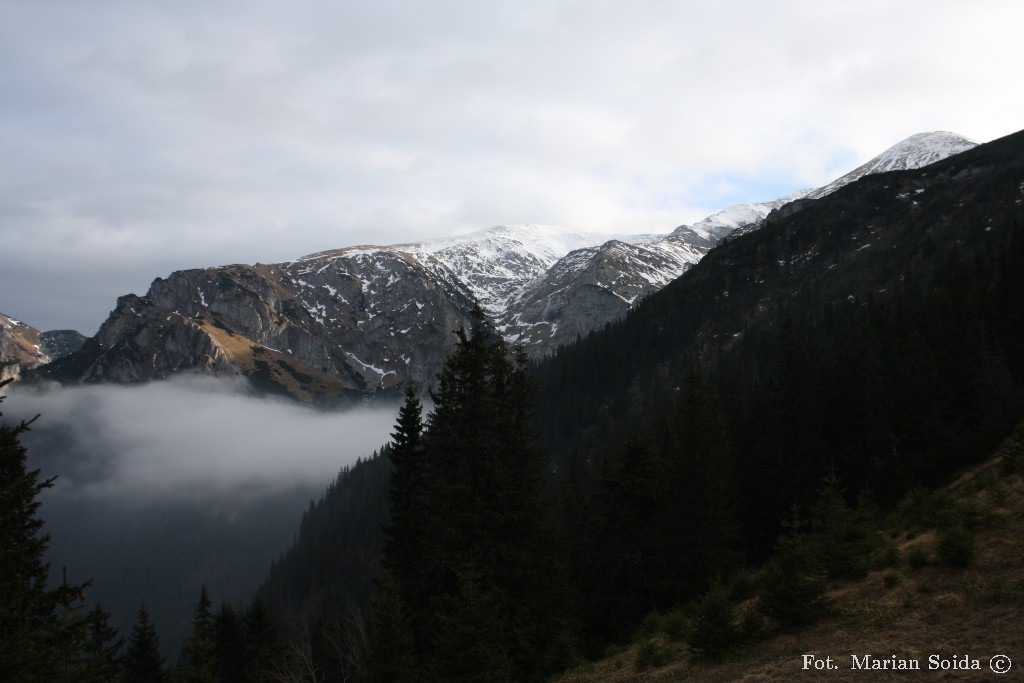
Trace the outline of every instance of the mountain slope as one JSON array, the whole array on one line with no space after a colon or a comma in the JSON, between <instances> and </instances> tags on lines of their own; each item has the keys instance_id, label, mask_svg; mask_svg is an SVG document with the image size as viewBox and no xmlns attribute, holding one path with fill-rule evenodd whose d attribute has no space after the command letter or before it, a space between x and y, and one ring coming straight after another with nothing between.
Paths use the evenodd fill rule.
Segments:
<instances>
[{"instance_id":1,"label":"mountain slope","mask_svg":"<svg viewBox=\"0 0 1024 683\"><path fill-rule=\"evenodd\" d=\"M795 206L793 198L807 201L805 192L768 202L734 206L690 226L681 226L668 235L615 237L535 225L502 226L460 237L386 247L362 246L319 252L285 264L240 265L176 272L155 281L145 297L124 296L93 340L77 355L49 366L42 374L66 381L144 382L182 372L248 375L265 389L283 392L305 401L320 402L371 394L411 382L428 387L453 347L453 331L466 326L468 313L479 303L506 337L520 342L536 358L622 317L637 302L668 284L701 259L722 237L754 229L773 211ZM927 134L906 140L837 182L838 188L860 174L924 163L974 143L947 134Z\"/></svg>"},{"instance_id":2,"label":"mountain slope","mask_svg":"<svg viewBox=\"0 0 1024 683\"><path fill-rule=\"evenodd\" d=\"M623 320L562 349L536 367L542 398L537 413L554 462L551 489L558 494L577 609L580 646L592 656L639 628L650 610L671 610L700 595L734 551L753 567L767 560L776 546L782 521L796 505L805 523L823 475L835 474L853 499L868 491L881 506L895 505L914 484L939 485L954 471L987 455L1024 413L1024 297L1019 274L1024 268L1024 137L1023 132L924 169L867 176L825 197L773 215L761 228L720 245L673 283L639 302ZM318 607L331 619L347 602L365 600L380 536L359 541L375 528L387 497L386 481L369 482L366 463L337 502L347 510L343 519L324 506L310 512L303 535L272 571L262 594L281 611L305 618ZM633 651L602 669L575 671L566 680L636 680ZM769 648L773 672L786 652L797 659L792 640L781 653ZM332 552L342 553L359 565L320 561ZM856 622L877 612L857 606L849 617ZM698 374L710 379L708 392L693 392ZM970 625L995 615L975 608ZM658 674L671 681L680 669L668 667ZM699 529L726 529L701 540ZM881 591L879 575L864 593ZM1000 629L1014 624L1002 612ZM699 481L681 496L684 481Z\"/></svg>"},{"instance_id":3,"label":"mountain slope","mask_svg":"<svg viewBox=\"0 0 1024 683\"><path fill-rule=\"evenodd\" d=\"M703 373L713 373L725 357L742 368L765 368L760 349L790 315L797 329L806 320L831 320L855 312L905 286L929 287L937 268L955 247L968 256L976 249L993 249L998 235L1011 240L1023 219L1024 137L1021 133L978 147L922 169L865 176L823 198L792 203L768 216L759 229L720 245L683 276L632 309L623 324L595 334L577 347L566 347L544 372L551 376L541 414L550 418L549 444L562 453L572 444L603 442L609 429L624 431L631 418L652 410L671 396L673 378L683 377L691 366ZM1005 354L1017 353L1020 342L1012 337L999 339ZM565 385L582 387L579 396L570 401L558 387ZM722 390L732 390L724 376ZM633 394L647 397L639 404Z\"/></svg>"},{"instance_id":4,"label":"mountain slope","mask_svg":"<svg viewBox=\"0 0 1024 683\"><path fill-rule=\"evenodd\" d=\"M49 362L50 358L41 348L41 332L37 329L22 322L0 313L0 381L20 379L21 371Z\"/></svg>"},{"instance_id":5,"label":"mountain slope","mask_svg":"<svg viewBox=\"0 0 1024 683\"><path fill-rule=\"evenodd\" d=\"M971 681L1015 680L993 672L992 659L1001 654L1013 657L1009 676L1014 676L1020 664L1012 654L1024 649L1024 630L1020 629L1019 614L1024 605L1024 569L1020 562L1024 547L1024 424L986 461L963 472L917 505L949 510L954 504L977 512L975 554L968 568L952 567L941 561L941 530L935 528L938 518L918 524L895 514L883 530L884 538L894 539L889 552L891 565L874 569L863 580L834 582L828 593L834 607L832 616L797 631L768 634L723 663L697 663L678 632L656 632L604 659L577 667L554 679L558 683L622 683L640 680L714 682L781 680L818 681L825 677L812 663L805 667L804 654L822 662L829 656L836 668L828 671L827 681L897 681L916 676ZM864 670L853 668L853 654L863 663L866 654L883 664L894 658L917 663L921 674L900 670ZM978 669L953 669L953 662L962 663L978 659ZM758 607L755 598L740 606L745 615Z\"/></svg>"},{"instance_id":6,"label":"mountain slope","mask_svg":"<svg viewBox=\"0 0 1024 683\"><path fill-rule=\"evenodd\" d=\"M646 589L643 555L635 546L588 554L587 544L606 542L616 532L635 545L661 528L651 522L652 490L665 472L644 468L643 451L664 449L662 425L674 419L690 367L717 376L729 444L729 490L750 559L763 561L776 540L781 514L814 492L822 475L833 466L852 493L871 486L882 501L892 501L916 481L946 478L953 467L988 452L1022 411L1019 391L1024 385L1024 300L1019 285L1024 247L1020 226L1024 188L1024 132L920 171L865 178L785 216L778 214L761 229L722 244L680 278L637 304L625 319L560 350L535 369L541 395L537 418L555 460L552 489L562 488L567 545L577 571L596 572L594 559L608 559L636 580L629 593L610 591L613 616L596 607L599 587L617 572L585 577L577 583L585 617L596 616L589 628L633 630L638 620L651 609L636 595ZM348 602L365 600L380 541L380 513L388 496L386 480L369 477L370 463L353 469L352 485L329 494L347 515L332 514L326 504L311 511L297 542L275 567L261 594L281 612L307 618L317 605L337 616ZM613 510L602 527L601 498L593 489L605 484L636 505L644 517ZM1013 254L973 280L962 272L963 261ZM676 461L690 452L692 430L674 434ZM987 327L998 338L1001 355L973 332ZM318 561L333 551L350 558L350 566ZM899 282L921 294L918 298L898 299ZM771 377L783 355L792 374ZM964 259L950 259L950 248L960 243ZM625 476L616 479L615 456L620 455ZM984 304L973 319L966 310L980 299ZM939 273L965 279L941 282ZM670 500L684 500L674 488Z\"/></svg>"},{"instance_id":7,"label":"mountain slope","mask_svg":"<svg viewBox=\"0 0 1024 683\"><path fill-rule=\"evenodd\" d=\"M812 199L819 199L867 175L921 168L978 146L976 142L957 134L941 131L936 131L912 135L889 148L876 157L827 185L809 192L804 197Z\"/></svg>"},{"instance_id":8,"label":"mountain slope","mask_svg":"<svg viewBox=\"0 0 1024 683\"><path fill-rule=\"evenodd\" d=\"M75 330L41 331L27 324L0 313L0 381L20 379L22 372L33 369L57 359L62 358L79 350L86 338Z\"/></svg>"}]
</instances>

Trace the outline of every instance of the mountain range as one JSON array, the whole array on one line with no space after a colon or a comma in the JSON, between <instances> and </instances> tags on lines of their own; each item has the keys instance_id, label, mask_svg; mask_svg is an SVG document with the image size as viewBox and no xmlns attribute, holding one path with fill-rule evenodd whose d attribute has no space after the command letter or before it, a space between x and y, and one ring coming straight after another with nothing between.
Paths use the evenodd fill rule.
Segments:
<instances>
[{"instance_id":1,"label":"mountain range","mask_svg":"<svg viewBox=\"0 0 1024 683\"><path fill-rule=\"evenodd\" d=\"M862 493L889 510L909 492L946 482L953 473L990 453L1020 419L1024 405L1024 293L1018 276L1024 266L1024 131L917 168L868 174L817 199L805 197L770 210L754 229L737 228L683 275L631 307L623 319L564 346L530 368L539 393L536 411L540 447L551 456L550 476L580 596L582 621L590 623L598 654L610 641L636 631L644 617L664 607L653 594L654 577L700 542L722 538L715 525L732 516L746 562L756 567L772 555L788 520L813 507L822 479L831 476L842 482L851 501ZM274 564L259 594L276 613L296 623L337 606L363 603L372 592L389 500L388 458L382 454L347 470L306 514L293 547ZM664 584L683 591L696 588L677 574ZM662 518L653 513L660 496L671 512ZM692 525L681 533L667 531L681 521Z\"/></svg>"},{"instance_id":2,"label":"mountain range","mask_svg":"<svg viewBox=\"0 0 1024 683\"><path fill-rule=\"evenodd\" d=\"M404 385L429 386L454 345L454 331L467 326L470 311L479 304L505 337L520 344L536 359L619 318L639 301L677 278L724 239L759 227L771 213L819 199L868 174L920 167L973 147L977 144L957 134L937 132L913 135L830 184L763 203L735 205L691 225L682 225L667 235L608 235L530 224L501 226L458 237L389 246L355 246L315 253L287 263L227 266L179 271L154 281L145 296L123 295L96 335L84 343L79 351L39 369L41 375L67 382L137 382L161 379L183 372L247 376L258 389L321 404L355 399Z\"/></svg>"}]
</instances>

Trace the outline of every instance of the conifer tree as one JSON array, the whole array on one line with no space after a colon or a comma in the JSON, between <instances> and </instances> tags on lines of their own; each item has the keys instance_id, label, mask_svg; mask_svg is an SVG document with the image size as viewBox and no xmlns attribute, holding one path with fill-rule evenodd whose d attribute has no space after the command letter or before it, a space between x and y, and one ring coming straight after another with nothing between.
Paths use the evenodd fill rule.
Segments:
<instances>
[{"instance_id":1,"label":"conifer tree","mask_svg":"<svg viewBox=\"0 0 1024 683\"><path fill-rule=\"evenodd\" d=\"M704 591L712 577L727 577L742 564L738 551L739 525L735 502L735 482L731 448L726 433L725 421L716 395L708 383L692 369L683 384L674 418L667 428L663 447L666 452L665 476L660 484L661 497L656 524L660 536L657 546L661 553L659 563L661 570L656 597L659 609L672 607Z\"/></svg>"},{"instance_id":2,"label":"conifer tree","mask_svg":"<svg viewBox=\"0 0 1024 683\"><path fill-rule=\"evenodd\" d=\"M148 611L143 604L139 609L137 621L133 629L123 661L123 674L122 683L165 683L169 680L164 663L164 659L159 652L159 639L154 626L150 620Z\"/></svg>"},{"instance_id":3,"label":"conifer tree","mask_svg":"<svg viewBox=\"0 0 1024 683\"><path fill-rule=\"evenodd\" d=\"M371 604L367 621L367 683L416 683L421 675L417 665L414 634L395 579L389 572L381 582L379 592Z\"/></svg>"},{"instance_id":4,"label":"conifer tree","mask_svg":"<svg viewBox=\"0 0 1024 683\"><path fill-rule=\"evenodd\" d=\"M456 351L448 360L431 395L434 404L422 435L422 456L406 459L415 452L408 447L417 428L418 405L409 394L396 430L394 447L399 451L392 473L392 510L400 514L391 524L385 554L416 631L416 652L422 659L436 652L440 632L450 635L458 620L452 611L476 608L465 604L466 586L460 578L466 566L473 566L472 595L486 595L488 604L494 603L500 626L488 636L498 637L519 681L539 677L545 650L560 626L565 592L564 570L556 558L553 528L541 496L546 458L534 443L532 386L526 374L524 353L512 354L501 339L490 332L481 309L475 309L471 331L459 331ZM402 534L411 526L418 531L415 540Z\"/></svg>"},{"instance_id":5,"label":"conifer tree","mask_svg":"<svg viewBox=\"0 0 1024 683\"><path fill-rule=\"evenodd\" d=\"M121 669L121 650L124 644L124 638L120 636L118 628L109 624L109 616L102 608L98 602L87 615L87 639L81 651L79 660L76 664L79 681L94 681L101 683L116 681Z\"/></svg>"},{"instance_id":6,"label":"conifer tree","mask_svg":"<svg viewBox=\"0 0 1024 683\"><path fill-rule=\"evenodd\" d=\"M661 557L662 538L658 526L660 509L664 501L662 489L666 478L664 455L654 440L632 433L620 451L613 454L604 464L598 492L598 521L600 529L593 552L593 576L588 587L589 609L585 619L597 632L598 640L621 638L631 631L641 617L655 608L652 575L655 559Z\"/></svg>"},{"instance_id":7,"label":"conifer tree","mask_svg":"<svg viewBox=\"0 0 1024 683\"><path fill-rule=\"evenodd\" d=\"M217 667L215 645L216 639L214 617L211 610L212 604L204 585L201 591L191 624L191 630L183 645L183 657L177 669L177 678L185 683L213 683L217 680L216 671Z\"/></svg>"},{"instance_id":8,"label":"conifer tree","mask_svg":"<svg viewBox=\"0 0 1024 683\"><path fill-rule=\"evenodd\" d=\"M76 585L63 584L55 588L49 588L50 568L43 558L49 544L49 534L40 533L45 522L36 515L41 503L36 499L42 491L53 486L54 478L40 481L40 470L27 470L27 452L18 438L29 429L30 422L22 422L12 427L0 421L0 679L6 683L27 683L56 681L66 677L87 638L87 621L77 612L88 584ZM8 382L0 382L1 389Z\"/></svg>"},{"instance_id":9,"label":"conifer tree","mask_svg":"<svg viewBox=\"0 0 1024 683\"><path fill-rule=\"evenodd\" d=\"M216 672L221 683L244 683L249 664L244 620L231 605L225 602L214 618L214 633L216 660Z\"/></svg>"},{"instance_id":10,"label":"conifer tree","mask_svg":"<svg viewBox=\"0 0 1024 683\"><path fill-rule=\"evenodd\" d=\"M384 565L391 576L403 602L421 606L426 593L419 579L420 573L417 567L422 555L422 543L426 526L425 492L426 460L422 443L423 425L420 402L412 385L405 388L405 401L400 410L390 448L391 471L390 478L390 495L391 505L389 522L384 526L385 541L382 553Z\"/></svg>"},{"instance_id":11,"label":"conifer tree","mask_svg":"<svg viewBox=\"0 0 1024 683\"><path fill-rule=\"evenodd\" d=\"M458 572L459 589L456 593L446 598L446 604L440 614L439 629L430 670L436 683L507 683L518 678L513 676L513 664L507 650L508 636L504 633L505 621L502 614L502 600L492 592L481 587L479 575L475 567L467 566Z\"/></svg>"},{"instance_id":12,"label":"conifer tree","mask_svg":"<svg viewBox=\"0 0 1024 683\"><path fill-rule=\"evenodd\" d=\"M282 654L284 647L276 624L270 615L265 604L260 598L256 598L246 611L244 619L244 629L247 646L247 658L248 680L260 683L270 680L267 674L272 670Z\"/></svg>"},{"instance_id":13,"label":"conifer tree","mask_svg":"<svg viewBox=\"0 0 1024 683\"><path fill-rule=\"evenodd\" d=\"M811 546L815 562L822 567L830 578L859 579L867 575L870 555L880 544L877 528L865 497L854 508L849 505L835 473L831 472L823 480L818 492L818 497L811 511Z\"/></svg>"},{"instance_id":14,"label":"conifer tree","mask_svg":"<svg viewBox=\"0 0 1024 683\"><path fill-rule=\"evenodd\" d=\"M735 624L735 608L728 595L728 591L724 585L716 581L696 604L693 627L693 631L688 641L697 658L704 661L719 661L724 659L735 650L740 641L741 633Z\"/></svg>"},{"instance_id":15,"label":"conifer tree","mask_svg":"<svg viewBox=\"0 0 1024 683\"><path fill-rule=\"evenodd\" d=\"M764 614L776 620L780 626L787 628L804 626L812 623L825 614L830 605L827 595L823 568L813 546L804 530L807 524L799 517L798 508L794 505L790 519L783 524L785 531L778 541L775 556L762 568L759 578L760 607Z\"/></svg>"}]
</instances>

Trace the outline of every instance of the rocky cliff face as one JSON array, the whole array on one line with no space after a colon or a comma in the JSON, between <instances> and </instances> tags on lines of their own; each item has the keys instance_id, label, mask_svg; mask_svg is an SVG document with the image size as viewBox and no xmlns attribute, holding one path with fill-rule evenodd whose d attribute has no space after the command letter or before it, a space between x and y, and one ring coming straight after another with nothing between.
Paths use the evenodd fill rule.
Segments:
<instances>
[{"instance_id":1,"label":"rocky cliff face","mask_svg":"<svg viewBox=\"0 0 1024 683\"><path fill-rule=\"evenodd\" d=\"M86 338L78 332L71 330L63 330L43 332L25 323L0 313L0 381L10 380L15 381L20 379L23 371L28 371L75 352L80 349Z\"/></svg>"},{"instance_id":2,"label":"rocky cliff face","mask_svg":"<svg viewBox=\"0 0 1024 683\"><path fill-rule=\"evenodd\" d=\"M632 243L616 239L605 242L599 246L575 250L566 255L540 276L527 283L517 295L497 314L498 328L505 334L522 342L531 355L539 356L620 318L639 299L656 291L681 274L717 242L716 238L698 233L684 227L657 241Z\"/></svg>"},{"instance_id":3,"label":"rocky cliff face","mask_svg":"<svg viewBox=\"0 0 1024 683\"><path fill-rule=\"evenodd\" d=\"M263 389L282 392L312 403L376 392L410 381L426 387L452 347L452 331L468 325L467 313L472 309L472 298L454 282L442 282L419 263L398 252L367 254L359 250L342 250L313 255L291 263L253 266L241 265L176 272L154 282L146 296L125 295L95 337L78 355L48 369L47 375L84 381L136 382L164 378L186 370L221 375L245 374Z\"/></svg>"},{"instance_id":4,"label":"rocky cliff face","mask_svg":"<svg viewBox=\"0 0 1024 683\"><path fill-rule=\"evenodd\" d=\"M52 359L62 358L78 351L88 338L84 335L75 330L51 330L40 333L40 349Z\"/></svg>"},{"instance_id":5,"label":"rocky cliff face","mask_svg":"<svg viewBox=\"0 0 1024 683\"><path fill-rule=\"evenodd\" d=\"M15 380L20 378L22 370L30 369L50 361L50 357L40 349L40 330L0 313L0 381Z\"/></svg>"},{"instance_id":6,"label":"rocky cliff face","mask_svg":"<svg viewBox=\"0 0 1024 683\"><path fill-rule=\"evenodd\" d=\"M724 237L758 227L771 211L782 211L837 189L862 174L915 167L974 145L951 134L928 134L908 139L823 189L801 192L769 202L733 206L691 226L681 226L668 235L614 237L535 225L503 226L460 237L386 247L352 247L313 254L289 263L180 271L154 281L146 296L123 296L97 335L75 354L48 367L44 374L70 381L142 382L188 371L249 376L258 386L313 402L371 394L410 382L429 387L455 345L455 331L467 325L472 306L480 304L506 338L522 343L530 355L539 356L621 317L634 303L678 277Z\"/></svg>"}]
</instances>

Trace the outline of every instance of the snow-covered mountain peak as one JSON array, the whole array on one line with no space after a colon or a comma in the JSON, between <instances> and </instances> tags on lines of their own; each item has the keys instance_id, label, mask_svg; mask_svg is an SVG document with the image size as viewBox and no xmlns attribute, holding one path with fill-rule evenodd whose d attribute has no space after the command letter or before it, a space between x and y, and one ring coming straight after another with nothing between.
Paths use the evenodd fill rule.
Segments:
<instances>
[{"instance_id":1,"label":"snow-covered mountain peak","mask_svg":"<svg viewBox=\"0 0 1024 683\"><path fill-rule=\"evenodd\" d=\"M867 175L902 170L917 169L975 147L979 143L961 135L943 131L935 131L915 134L895 144L867 162L832 182L807 194L807 198L818 199Z\"/></svg>"},{"instance_id":2,"label":"snow-covered mountain peak","mask_svg":"<svg viewBox=\"0 0 1024 683\"><path fill-rule=\"evenodd\" d=\"M915 134L890 147L867 164L873 173L922 167L977 146L978 142L955 133L943 131L934 131Z\"/></svg>"},{"instance_id":3,"label":"snow-covered mountain peak","mask_svg":"<svg viewBox=\"0 0 1024 683\"><path fill-rule=\"evenodd\" d=\"M596 233L583 232L561 227L536 224L512 224L498 226L458 236L431 240L409 245L396 245L395 249L406 250L415 253L436 253L464 246L471 246L477 249L481 256L498 255L510 249L525 249L537 255L558 258L576 249L592 245L606 237Z\"/></svg>"},{"instance_id":4,"label":"snow-covered mountain peak","mask_svg":"<svg viewBox=\"0 0 1024 683\"><path fill-rule=\"evenodd\" d=\"M720 239L739 229L753 224L764 218L770 211L790 202L807 196L812 190L804 189L773 200L761 202L741 204L734 204L701 220L690 226L684 225L676 229L677 233L681 231L689 231L713 239Z\"/></svg>"}]
</instances>

